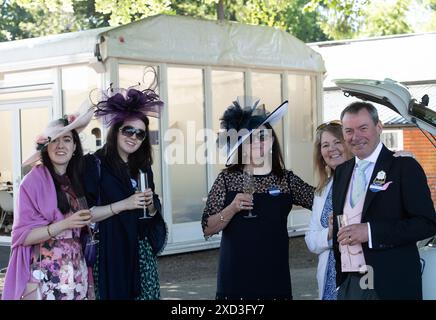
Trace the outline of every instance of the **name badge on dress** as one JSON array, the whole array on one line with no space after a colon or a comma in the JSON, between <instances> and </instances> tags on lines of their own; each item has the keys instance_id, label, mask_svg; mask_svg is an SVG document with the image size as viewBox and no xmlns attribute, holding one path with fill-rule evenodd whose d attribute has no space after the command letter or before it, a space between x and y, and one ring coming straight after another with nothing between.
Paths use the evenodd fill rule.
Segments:
<instances>
[{"instance_id":1,"label":"name badge on dress","mask_svg":"<svg viewBox=\"0 0 436 320\"><path fill-rule=\"evenodd\" d=\"M277 196L281 193L280 189L276 187L273 187L269 189L268 192L269 194L273 196Z\"/></svg>"}]
</instances>

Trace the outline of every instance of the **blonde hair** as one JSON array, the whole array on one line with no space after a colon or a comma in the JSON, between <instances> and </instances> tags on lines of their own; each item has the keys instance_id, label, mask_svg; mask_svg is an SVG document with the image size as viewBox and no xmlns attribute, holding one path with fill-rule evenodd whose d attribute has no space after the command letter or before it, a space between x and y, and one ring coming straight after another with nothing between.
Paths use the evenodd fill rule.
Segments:
<instances>
[{"instance_id":1,"label":"blonde hair","mask_svg":"<svg viewBox=\"0 0 436 320\"><path fill-rule=\"evenodd\" d=\"M321 140L323 132L329 132L335 137L340 140L344 147L344 151L346 155L347 160L350 158L350 154L347 149L344 142L342 131L342 126L337 122L331 122L319 126L316 132L316 136L314 144L313 160L316 174L319 180L316 188L315 193L319 195L321 194L323 190L329 182L334 173L334 169L330 168L325 161L321 153Z\"/></svg>"}]
</instances>

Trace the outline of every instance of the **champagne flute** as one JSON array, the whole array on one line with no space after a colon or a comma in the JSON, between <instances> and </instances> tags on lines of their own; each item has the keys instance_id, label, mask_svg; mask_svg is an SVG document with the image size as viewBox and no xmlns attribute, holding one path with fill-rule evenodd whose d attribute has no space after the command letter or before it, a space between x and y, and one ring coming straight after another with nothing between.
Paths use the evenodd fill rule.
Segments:
<instances>
[{"instance_id":1,"label":"champagne flute","mask_svg":"<svg viewBox=\"0 0 436 320\"><path fill-rule=\"evenodd\" d=\"M86 244L87 246L96 244L100 241L96 239L95 240L95 235L96 231L93 232L93 227L94 229L96 225L95 223L91 223L91 224L86 226L87 229L89 234L89 237ZM88 208L86 197L78 197L77 200L77 205L78 205L77 209L78 211L83 210L87 210ZM82 213L81 216L84 216L89 214Z\"/></svg>"},{"instance_id":2,"label":"champagne flute","mask_svg":"<svg viewBox=\"0 0 436 320\"><path fill-rule=\"evenodd\" d=\"M139 177L138 181L137 192L145 192L145 190L149 188L148 180L148 176L147 173L142 172L144 171L139 170ZM147 214L148 212L148 210L146 206L144 204L143 211L143 216L142 216L138 219L148 219L152 218Z\"/></svg>"},{"instance_id":3,"label":"champagne flute","mask_svg":"<svg viewBox=\"0 0 436 320\"><path fill-rule=\"evenodd\" d=\"M340 214L336 216L338 226L338 230L339 230L343 227L346 226L345 216L342 214ZM342 245L339 242L339 249L342 254L343 252Z\"/></svg>"},{"instance_id":4,"label":"champagne flute","mask_svg":"<svg viewBox=\"0 0 436 320\"><path fill-rule=\"evenodd\" d=\"M345 226L346 226L345 218L343 214L341 214L336 216L338 227L338 229L340 229Z\"/></svg>"},{"instance_id":5,"label":"champagne flute","mask_svg":"<svg viewBox=\"0 0 436 320\"><path fill-rule=\"evenodd\" d=\"M245 167L243 173L243 192L249 194L253 195L255 191L255 182L252 168L250 167ZM247 218L254 218L258 216L254 214L253 216L251 208L246 215L242 217Z\"/></svg>"}]
</instances>

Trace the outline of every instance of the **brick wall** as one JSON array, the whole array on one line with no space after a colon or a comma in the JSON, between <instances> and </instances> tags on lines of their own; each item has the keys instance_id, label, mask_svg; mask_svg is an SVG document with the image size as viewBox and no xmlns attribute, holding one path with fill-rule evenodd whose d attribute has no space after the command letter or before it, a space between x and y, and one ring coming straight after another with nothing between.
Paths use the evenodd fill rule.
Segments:
<instances>
[{"instance_id":1,"label":"brick wall","mask_svg":"<svg viewBox=\"0 0 436 320\"><path fill-rule=\"evenodd\" d=\"M432 196L433 202L436 208L436 150L430 142L422 133L419 129L415 128L404 128L403 132L403 136L404 150L409 151L414 153L416 158L425 171Z\"/></svg>"}]
</instances>

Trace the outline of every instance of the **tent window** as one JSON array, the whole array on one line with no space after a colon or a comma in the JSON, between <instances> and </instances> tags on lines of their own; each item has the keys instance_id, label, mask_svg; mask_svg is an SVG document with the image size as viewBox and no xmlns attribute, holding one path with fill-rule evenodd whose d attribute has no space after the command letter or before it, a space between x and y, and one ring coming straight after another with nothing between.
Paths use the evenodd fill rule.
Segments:
<instances>
[{"instance_id":1,"label":"tent window","mask_svg":"<svg viewBox=\"0 0 436 320\"><path fill-rule=\"evenodd\" d=\"M199 148L204 142L204 138L198 137L197 132L204 127L204 100L203 73L202 69L169 67L168 72L168 100L169 128L174 130L167 131L170 142L175 152L168 154L171 167L170 173L173 222L180 223L198 221L204 208L203 198L207 196L206 167ZM178 135L171 138L171 131Z\"/></svg>"}]
</instances>

